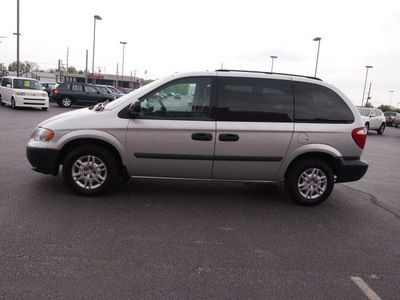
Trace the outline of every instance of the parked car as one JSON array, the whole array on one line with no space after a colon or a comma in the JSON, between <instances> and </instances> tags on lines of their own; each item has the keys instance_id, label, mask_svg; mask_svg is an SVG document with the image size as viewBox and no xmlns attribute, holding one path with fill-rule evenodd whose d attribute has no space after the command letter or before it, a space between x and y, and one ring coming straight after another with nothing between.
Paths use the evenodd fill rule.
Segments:
<instances>
[{"instance_id":1,"label":"parked car","mask_svg":"<svg viewBox=\"0 0 400 300\"><path fill-rule=\"evenodd\" d=\"M396 112L394 112L388 111L384 113L386 120L386 125L389 126L394 126L395 124L395 120L396 116L400 116L400 114Z\"/></svg>"},{"instance_id":2,"label":"parked car","mask_svg":"<svg viewBox=\"0 0 400 300\"><path fill-rule=\"evenodd\" d=\"M395 126L397 129L400 125L400 114L397 114L394 119L393 126Z\"/></svg>"},{"instance_id":3,"label":"parked car","mask_svg":"<svg viewBox=\"0 0 400 300\"><path fill-rule=\"evenodd\" d=\"M55 82L40 82L40 84L42 88L42 90L46 91L49 96L51 92L51 90L58 84Z\"/></svg>"},{"instance_id":4,"label":"parked car","mask_svg":"<svg viewBox=\"0 0 400 300\"><path fill-rule=\"evenodd\" d=\"M65 183L78 194L89 196L99 195L113 188L121 175L125 178L135 177L245 182L284 182L287 193L301 205L316 205L326 200L331 193L335 183L355 181L363 177L369 165L361 159L367 135L361 116L348 98L336 88L317 79L291 75L280 75L256 72L219 70L212 72L197 72L177 74L156 81L110 103L104 103L56 116L39 124L33 133L27 145L27 157L34 171L57 175L61 165ZM163 99L159 94L168 91L182 94L182 99ZM189 93L193 92L194 98L189 103Z\"/></svg>"},{"instance_id":5,"label":"parked car","mask_svg":"<svg viewBox=\"0 0 400 300\"><path fill-rule=\"evenodd\" d=\"M117 90L121 93L124 94L128 94L129 92L126 88L114 86L112 86L113 88Z\"/></svg>"},{"instance_id":6,"label":"parked car","mask_svg":"<svg viewBox=\"0 0 400 300\"><path fill-rule=\"evenodd\" d=\"M24 107L33 107L40 108L43 110L47 110L49 106L49 99L48 94L44 91L42 89L39 81L35 79L19 77L6 77L8 76L2 78L0 85L0 104L3 106L7 104L13 108Z\"/></svg>"},{"instance_id":7,"label":"parked car","mask_svg":"<svg viewBox=\"0 0 400 300\"><path fill-rule=\"evenodd\" d=\"M116 99L124 95L116 91L114 90L116 89L112 89L107 86L103 85L92 85L94 86L101 92L107 94L113 95L115 98Z\"/></svg>"},{"instance_id":8,"label":"parked car","mask_svg":"<svg viewBox=\"0 0 400 300\"><path fill-rule=\"evenodd\" d=\"M54 101L56 101L59 106L64 107L70 107L73 105L93 105L101 102L108 101L112 101L117 98L113 95L107 94L100 91L95 87L91 85L82 83L72 82L64 82L55 87L51 92L51 96Z\"/></svg>"},{"instance_id":9,"label":"parked car","mask_svg":"<svg viewBox=\"0 0 400 300\"><path fill-rule=\"evenodd\" d=\"M363 107L362 108L358 108L358 110L361 116L361 118L364 123L367 130L368 131L372 129L372 130L376 130L379 135L381 135L384 133L386 125L386 119L383 113L380 109L375 108L371 108Z\"/></svg>"},{"instance_id":10,"label":"parked car","mask_svg":"<svg viewBox=\"0 0 400 300\"><path fill-rule=\"evenodd\" d=\"M169 92L168 91L167 96L170 96L174 98L175 99L181 99L181 95L177 93Z\"/></svg>"}]
</instances>

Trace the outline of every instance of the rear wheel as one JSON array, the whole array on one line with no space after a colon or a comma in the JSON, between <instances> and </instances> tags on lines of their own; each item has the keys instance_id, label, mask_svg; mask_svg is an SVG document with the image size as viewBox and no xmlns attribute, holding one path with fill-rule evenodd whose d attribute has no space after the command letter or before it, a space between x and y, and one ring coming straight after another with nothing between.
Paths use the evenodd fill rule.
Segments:
<instances>
[{"instance_id":1,"label":"rear wheel","mask_svg":"<svg viewBox=\"0 0 400 300\"><path fill-rule=\"evenodd\" d=\"M118 165L112 153L105 148L95 145L84 145L76 148L65 157L62 173L67 186L77 193L82 195L91 196L95 196L100 195L113 188L117 182L118 178Z\"/></svg>"},{"instance_id":2,"label":"rear wheel","mask_svg":"<svg viewBox=\"0 0 400 300\"><path fill-rule=\"evenodd\" d=\"M380 127L377 131L378 134L381 135L384 133L386 125L385 127L385 123L382 123Z\"/></svg>"},{"instance_id":3,"label":"rear wheel","mask_svg":"<svg viewBox=\"0 0 400 300\"><path fill-rule=\"evenodd\" d=\"M368 133L369 131L369 123L367 123L365 124L366 130Z\"/></svg>"},{"instance_id":4,"label":"rear wheel","mask_svg":"<svg viewBox=\"0 0 400 300\"><path fill-rule=\"evenodd\" d=\"M71 98L67 97L63 97L60 102L60 104L59 102L60 106L65 107L71 107L72 103L72 102Z\"/></svg>"},{"instance_id":5,"label":"rear wheel","mask_svg":"<svg viewBox=\"0 0 400 300\"><path fill-rule=\"evenodd\" d=\"M330 195L333 189L334 183L334 175L332 169L325 161L318 159L308 159L306 160L296 162L287 172L285 180L285 187L287 192L291 197L294 200L299 204L309 206L317 205L325 201Z\"/></svg>"},{"instance_id":6,"label":"rear wheel","mask_svg":"<svg viewBox=\"0 0 400 300\"><path fill-rule=\"evenodd\" d=\"M2 96L0 93L0 104L1 106L5 106L5 104L2 100Z\"/></svg>"}]
</instances>

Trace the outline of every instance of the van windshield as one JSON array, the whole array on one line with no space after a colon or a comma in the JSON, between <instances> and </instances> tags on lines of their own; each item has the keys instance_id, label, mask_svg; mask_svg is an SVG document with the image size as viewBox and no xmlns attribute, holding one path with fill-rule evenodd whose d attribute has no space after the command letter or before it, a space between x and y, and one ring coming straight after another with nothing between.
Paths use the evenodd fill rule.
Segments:
<instances>
[{"instance_id":1,"label":"van windshield","mask_svg":"<svg viewBox=\"0 0 400 300\"><path fill-rule=\"evenodd\" d=\"M13 79L13 88L20 89L28 89L37 90L41 90L41 87L39 81L35 80L26 79L22 79L16 78L17 79Z\"/></svg>"},{"instance_id":2,"label":"van windshield","mask_svg":"<svg viewBox=\"0 0 400 300\"><path fill-rule=\"evenodd\" d=\"M150 89L159 84L159 79L148 84L143 86L138 89L115 100L107 104L107 109L112 109L122 104L126 102L124 101L128 98L133 100L136 96L141 94L144 88L145 89Z\"/></svg>"}]
</instances>

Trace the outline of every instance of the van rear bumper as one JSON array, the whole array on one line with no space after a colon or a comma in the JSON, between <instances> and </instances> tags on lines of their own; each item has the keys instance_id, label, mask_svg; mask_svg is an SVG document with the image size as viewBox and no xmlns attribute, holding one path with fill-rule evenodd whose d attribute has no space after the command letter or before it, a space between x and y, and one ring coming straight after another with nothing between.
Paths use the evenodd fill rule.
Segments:
<instances>
[{"instance_id":1,"label":"van rear bumper","mask_svg":"<svg viewBox=\"0 0 400 300\"><path fill-rule=\"evenodd\" d=\"M341 157L336 159L337 165L337 170L336 177L337 175L336 183L343 182L351 182L360 180L364 176L368 169L369 164L358 157L357 158L351 157Z\"/></svg>"}]
</instances>

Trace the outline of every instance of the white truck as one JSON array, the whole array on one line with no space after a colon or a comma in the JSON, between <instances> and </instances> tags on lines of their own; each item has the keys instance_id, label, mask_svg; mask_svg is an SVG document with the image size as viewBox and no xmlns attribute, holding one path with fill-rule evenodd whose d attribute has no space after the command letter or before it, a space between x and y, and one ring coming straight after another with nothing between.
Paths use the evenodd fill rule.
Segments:
<instances>
[{"instance_id":1,"label":"white truck","mask_svg":"<svg viewBox=\"0 0 400 300\"><path fill-rule=\"evenodd\" d=\"M35 79L19 77L9 77L7 76L2 78L0 86L0 104L3 106L7 104L13 108L22 107L35 107L40 108L43 110L47 110L49 106L49 98L47 93L43 91L39 81Z\"/></svg>"}]
</instances>

